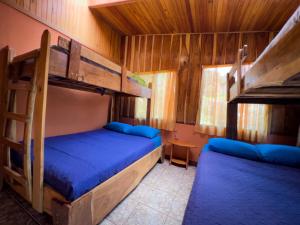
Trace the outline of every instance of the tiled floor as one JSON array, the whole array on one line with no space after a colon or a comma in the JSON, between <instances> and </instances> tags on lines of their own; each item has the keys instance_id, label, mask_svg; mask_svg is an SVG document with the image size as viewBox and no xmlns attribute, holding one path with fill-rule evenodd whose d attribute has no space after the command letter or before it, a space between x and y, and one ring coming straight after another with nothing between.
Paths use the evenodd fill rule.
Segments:
<instances>
[{"instance_id":1,"label":"tiled floor","mask_svg":"<svg viewBox=\"0 0 300 225\"><path fill-rule=\"evenodd\" d=\"M117 206L106 218L100 225L181 225L185 209L192 186L195 174L195 167L190 166L188 169L177 167L173 165L169 165L168 161L166 161L162 164L157 164L144 178L134 191Z\"/></svg>"}]
</instances>

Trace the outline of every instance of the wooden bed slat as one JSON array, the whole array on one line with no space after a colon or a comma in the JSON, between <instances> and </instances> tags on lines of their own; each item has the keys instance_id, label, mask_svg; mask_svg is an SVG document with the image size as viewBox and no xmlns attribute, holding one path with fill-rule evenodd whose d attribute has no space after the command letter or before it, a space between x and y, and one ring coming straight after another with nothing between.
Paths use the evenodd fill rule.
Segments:
<instances>
[{"instance_id":1,"label":"wooden bed slat","mask_svg":"<svg viewBox=\"0 0 300 225\"><path fill-rule=\"evenodd\" d=\"M27 182L25 177L22 176L22 175L6 166L4 168L5 173L7 174L19 183L24 186L26 183Z\"/></svg>"},{"instance_id":2,"label":"wooden bed slat","mask_svg":"<svg viewBox=\"0 0 300 225\"><path fill-rule=\"evenodd\" d=\"M23 145L19 143L13 141L7 138L3 137L0 140L1 143L8 146L17 151L22 152L23 150Z\"/></svg>"},{"instance_id":3,"label":"wooden bed slat","mask_svg":"<svg viewBox=\"0 0 300 225\"><path fill-rule=\"evenodd\" d=\"M5 112L4 115L7 118L12 120L16 120L22 122L28 122L29 118L27 115L20 114L9 112Z\"/></svg>"}]
</instances>

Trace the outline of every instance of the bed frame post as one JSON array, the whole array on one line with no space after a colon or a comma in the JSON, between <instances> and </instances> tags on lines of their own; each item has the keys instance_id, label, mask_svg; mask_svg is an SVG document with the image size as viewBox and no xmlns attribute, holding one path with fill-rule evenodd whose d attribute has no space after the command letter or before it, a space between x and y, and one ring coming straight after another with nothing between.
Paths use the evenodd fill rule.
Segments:
<instances>
[{"instance_id":1,"label":"bed frame post","mask_svg":"<svg viewBox=\"0 0 300 225\"><path fill-rule=\"evenodd\" d=\"M146 124L149 125L150 125L151 108L151 97L147 99L147 107L146 120ZM148 88L152 89L152 83L149 83Z\"/></svg>"},{"instance_id":2,"label":"bed frame post","mask_svg":"<svg viewBox=\"0 0 300 225\"><path fill-rule=\"evenodd\" d=\"M226 137L232 139L237 139L237 131L238 113L238 105L237 103L233 103L229 102L228 104L227 102L227 120L226 133Z\"/></svg>"},{"instance_id":3,"label":"bed frame post","mask_svg":"<svg viewBox=\"0 0 300 225\"><path fill-rule=\"evenodd\" d=\"M299 123L298 135L297 142L297 146L299 146L300 148L300 125Z\"/></svg>"},{"instance_id":4,"label":"bed frame post","mask_svg":"<svg viewBox=\"0 0 300 225\"><path fill-rule=\"evenodd\" d=\"M12 57L11 51L8 46L6 46L0 50L0 95L1 93L0 100L0 134L1 138L3 136L5 131L4 124L4 116L3 114L5 110L6 95L5 92L3 85L6 83L6 79L8 79L8 72L9 64L12 58ZM4 145L0 143L0 190L1 192L3 186L4 174L5 156Z\"/></svg>"},{"instance_id":5,"label":"bed frame post","mask_svg":"<svg viewBox=\"0 0 300 225\"><path fill-rule=\"evenodd\" d=\"M50 49L50 44L51 36L49 31L45 30L42 35L41 44L39 55L37 59L36 74L37 72L37 90L35 103L34 118L34 151L33 174L33 197L32 202L33 208L39 212L43 212L43 187L44 165L44 145L45 127L46 105L47 98L48 76L49 65Z\"/></svg>"}]
</instances>

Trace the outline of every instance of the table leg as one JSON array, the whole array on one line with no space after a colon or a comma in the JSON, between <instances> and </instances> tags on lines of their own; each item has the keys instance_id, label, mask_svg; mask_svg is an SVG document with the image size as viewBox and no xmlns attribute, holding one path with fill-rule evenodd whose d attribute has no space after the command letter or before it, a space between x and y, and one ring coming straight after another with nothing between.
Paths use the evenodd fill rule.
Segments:
<instances>
[{"instance_id":1,"label":"table leg","mask_svg":"<svg viewBox=\"0 0 300 225\"><path fill-rule=\"evenodd\" d=\"M173 150L174 146L175 145L171 144L171 148L170 157L169 165L171 165L173 156Z\"/></svg>"},{"instance_id":2,"label":"table leg","mask_svg":"<svg viewBox=\"0 0 300 225\"><path fill-rule=\"evenodd\" d=\"M190 149L188 146L186 149L187 153L186 158L186 169L188 169L189 159L189 153Z\"/></svg>"}]
</instances>

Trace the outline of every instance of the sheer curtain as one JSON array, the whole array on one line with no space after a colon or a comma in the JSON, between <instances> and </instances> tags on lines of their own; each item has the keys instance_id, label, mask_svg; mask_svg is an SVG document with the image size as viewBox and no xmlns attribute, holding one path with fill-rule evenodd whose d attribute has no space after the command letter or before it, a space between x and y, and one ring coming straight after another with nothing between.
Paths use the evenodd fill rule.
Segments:
<instances>
[{"instance_id":1,"label":"sheer curtain","mask_svg":"<svg viewBox=\"0 0 300 225\"><path fill-rule=\"evenodd\" d=\"M238 109L238 139L253 142L265 142L268 132L269 105L261 104L239 104ZM246 64L242 66L242 74L244 75L252 66L252 64Z\"/></svg>"},{"instance_id":2,"label":"sheer curtain","mask_svg":"<svg viewBox=\"0 0 300 225\"><path fill-rule=\"evenodd\" d=\"M220 67L208 67L203 69L202 76L201 89L200 100L197 119L196 130L202 133L208 134L210 135L225 136L226 124L227 97L227 92L226 88L227 84L227 74L231 68L230 66L224 66Z\"/></svg>"},{"instance_id":3,"label":"sheer curtain","mask_svg":"<svg viewBox=\"0 0 300 225\"><path fill-rule=\"evenodd\" d=\"M170 130L174 130L175 126L176 118L176 84L177 76L175 72L169 71L171 72L159 72L154 74L148 75L140 75L142 79L144 79L148 84L152 83L151 111L150 116L150 125L159 129ZM147 99L138 99L136 102L135 117L139 119L146 118L146 113Z\"/></svg>"},{"instance_id":4,"label":"sheer curtain","mask_svg":"<svg viewBox=\"0 0 300 225\"><path fill-rule=\"evenodd\" d=\"M199 108L196 127L196 131L210 135L225 136L226 132L227 95L227 74L230 70L232 66L220 66L218 67L210 67L204 68L202 74L201 91ZM238 138L242 140L254 142L263 142L267 136L268 120L268 105L244 104L239 104L238 109ZM242 67L243 75L251 66L250 64Z\"/></svg>"}]
</instances>

